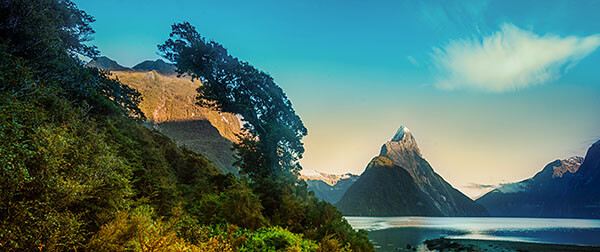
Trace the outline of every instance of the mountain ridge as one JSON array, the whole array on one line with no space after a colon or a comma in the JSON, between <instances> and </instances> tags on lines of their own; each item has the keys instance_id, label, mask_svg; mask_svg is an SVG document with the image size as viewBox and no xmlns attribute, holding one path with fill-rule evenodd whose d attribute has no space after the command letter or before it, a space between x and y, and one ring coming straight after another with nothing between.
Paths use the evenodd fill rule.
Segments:
<instances>
[{"instance_id":1,"label":"mountain ridge","mask_svg":"<svg viewBox=\"0 0 600 252\"><path fill-rule=\"evenodd\" d=\"M408 216L412 215L429 216L437 216L442 213L436 211L431 202L421 192L409 173L404 169L396 164L387 157L377 156L370 161L365 170L358 180L352 185L335 205L344 215L355 216Z\"/></svg>"},{"instance_id":2,"label":"mountain ridge","mask_svg":"<svg viewBox=\"0 0 600 252\"><path fill-rule=\"evenodd\" d=\"M530 178L519 182L507 184L486 194L476 201L483 205L495 216L542 217L581 218L600 218L600 140L589 147L585 157L573 157L566 159L557 159L545 165L543 169Z\"/></svg>"},{"instance_id":3,"label":"mountain ridge","mask_svg":"<svg viewBox=\"0 0 600 252\"><path fill-rule=\"evenodd\" d=\"M88 67L94 67L102 70L109 71L129 71L132 69L123 66L119 64L114 60L113 60L106 56L100 56L89 61L86 65Z\"/></svg>"},{"instance_id":4,"label":"mountain ridge","mask_svg":"<svg viewBox=\"0 0 600 252\"><path fill-rule=\"evenodd\" d=\"M454 188L435 172L428 162L424 159L414 137L408 128L401 126L390 141L383 144L379 156L372 159L358 181L353 184L344 195L340 201L336 204L344 214L352 214L356 213L373 215L382 214L387 215L391 213L400 214L440 216L488 216L488 212L481 206ZM381 195L380 201L389 200L393 198L397 200L404 200L404 197L411 197L412 201L403 208L401 207L395 210L385 208L390 206L385 206L381 209L371 209L367 211L359 211L352 206L366 200L378 200L369 198L368 193L362 193L363 196L352 195L353 192L364 192L371 190L372 195ZM397 172L393 169L400 169L405 171L418 190L418 196L409 186L402 188L411 191L407 194L398 191L380 192L376 190L388 190L375 179L369 179L369 182L360 182L367 173L369 178L379 178L390 187L397 186L403 186L394 182L393 178L375 174L385 170L396 176L396 180L405 183L409 183L402 172ZM416 211L413 204L417 204L421 210ZM358 189L352 187L366 187ZM370 170L375 167L379 169Z\"/></svg>"},{"instance_id":5,"label":"mountain ridge","mask_svg":"<svg viewBox=\"0 0 600 252\"><path fill-rule=\"evenodd\" d=\"M160 74L165 75L173 75L177 74L176 71L176 67L172 64L165 62L161 59L158 59L153 61L151 60L147 60L139 63L132 67L133 70L140 71L151 71L153 70Z\"/></svg>"},{"instance_id":6,"label":"mountain ridge","mask_svg":"<svg viewBox=\"0 0 600 252\"><path fill-rule=\"evenodd\" d=\"M358 180L359 176L354 174L349 173L337 175L338 174L329 174L311 170L304 169L300 171L298 178L305 181L307 184L308 189L314 193L316 197L327 202L334 204L340 200L342 196L352 184Z\"/></svg>"},{"instance_id":7,"label":"mountain ridge","mask_svg":"<svg viewBox=\"0 0 600 252\"><path fill-rule=\"evenodd\" d=\"M239 118L232 114L201 107L196 104L197 88L202 84L197 80L193 81L188 77L178 77L174 74L163 75L156 68L173 66L161 60L145 61L138 64L133 69L122 67L115 61L103 56L92 60L86 66L90 67L97 67L108 71L122 83L140 92L143 98L139 105L140 108L147 118L143 125L156 130L168 136L178 144L186 147L203 155L222 171L237 174L239 169L232 165L235 161L234 153L231 149L232 143L237 141L236 135L242 127ZM121 70L108 70L110 69L123 69Z\"/></svg>"}]
</instances>

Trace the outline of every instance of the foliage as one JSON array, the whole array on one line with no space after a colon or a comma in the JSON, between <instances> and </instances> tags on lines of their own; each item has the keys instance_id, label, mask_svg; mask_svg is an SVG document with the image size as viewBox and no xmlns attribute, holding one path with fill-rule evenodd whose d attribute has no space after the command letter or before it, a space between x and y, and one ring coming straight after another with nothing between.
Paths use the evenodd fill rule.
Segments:
<instances>
[{"instance_id":1,"label":"foliage","mask_svg":"<svg viewBox=\"0 0 600 252\"><path fill-rule=\"evenodd\" d=\"M281 227L267 227L254 230L242 229L234 225L223 225L199 226L191 220L189 216L180 216L181 212L167 221L156 218L152 208L146 206L142 206L129 212L119 213L114 220L104 226L90 241L86 247L86 251L238 251L242 252L267 251L347 251L348 247L342 247L338 240L327 237L318 244L314 241L306 239L300 234L295 234Z\"/></svg>"},{"instance_id":2,"label":"foliage","mask_svg":"<svg viewBox=\"0 0 600 252\"><path fill-rule=\"evenodd\" d=\"M257 196L246 186L236 181L235 177L231 174L225 175L233 184L215 193L202 196L197 200L190 201L189 212L200 219L204 224L219 223L229 223L244 227L251 229L255 229L263 226L267 223L261 213L262 207Z\"/></svg>"},{"instance_id":3,"label":"foliage","mask_svg":"<svg viewBox=\"0 0 600 252\"><path fill-rule=\"evenodd\" d=\"M87 246L87 251L170 251L174 252L179 251L202 251L198 247L188 243L184 240L179 238L174 228L174 223L165 223L159 220L152 220L154 214L152 208L145 206L141 206L129 213L119 213L114 220L102 227L98 233L92 238Z\"/></svg>"},{"instance_id":4,"label":"foliage","mask_svg":"<svg viewBox=\"0 0 600 252\"><path fill-rule=\"evenodd\" d=\"M242 90L252 91L255 99L223 102L245 111L248 121L248 133L238 150L245 155L243 165L253 180L223 174L203 156L178 146L166 136L139 125L143 115L139 109L140 94L99 70L84 67L76 55L94 56L96 48L83 44L92 32L89 24L93 19L67 0L0 0L0 105L0 251L253 251L276 250L299 251L340 251L344 250L369 251L373 249L363 232L355 233L331 205L319 202L293 174L299 168L297 161L303 151L300 139L307 133L281 89L275 85L269 76L240 61L234 76L248 79L241 82Z\"/></svg>"},{"instance_id":5,"label":"foliage","mask_svg":"<svg viewBox=\"0 0 600 252\"><path fill-rule=\"evenodd\" d=\"M320 240L330 237L328 244L334 246L334 240L349 245L352 250L368 251L373 249L364 232L355 232L343 219L340 213L332 205L318 201L312 194L308 193L305 183L297 179L297 173L301 168L298 162L304 151L301 140L307 133L299 116L295 114L291 104L281 89L275 83L271 76L230 55L224 47L216 42L208 40L200 35L190 23L173 24L170 38L158 48L165 57L176 64L179 74L185 74L201 80L203 84L199 89L199 105L237 114L243 118L245 131L240 136L234 147L239 157L238 165L242 168L242 172L249 175L252 180L251 188L258 195L263 208L263 212L272 225L285 227L295 233L304 233L313 240ZM217 204L216 198L210 204Z\"/></svg>"},{"instance_id":6,"label":"foliage","mask_svg":"<svg viewBox=\"0 0 600 252\"><path fill-rule=\"evenodd\" d=\"M141 120L145 117L137 105L141 98L138 92L122 84L107 77L108 73L91 68L85 68L81 66L81 61L78 56L95 57L98 53L97 48L84 44L94 32L90 25L94 19L83 11L79 10L70 0L0 0L0 47L4 56L9 55L28 65L31 79L27 82L2 83L2 90L9 90L19 93L24 93L31 90L33 85L54 86L55 95L65 97L76 105L86 107L90 112L108 115L115 113L122 113Z\"/></svg>"},{"instance_id":7,"label":"foliage","mask_svg":"<svg viewBox=\"0 0 600 252\"><path fill-rule=\"evenodd\" d=\"M206 107L212 107L223 111L241 115L245 123L246 132L242 134L240 143L234 146L238 151L241 157L240 168L254 179L263 177L267 177L282 171L298 172L301 168L298 162L304 151L301 140L308 132L281 88L276 85L272 77L249 64L231 56L223 46L213 41L209 41L196 32L194 27L186 22L173 25L170 39L158 47L167 59L175 62L180 74L188 74L195 78L201 79L203 85L198 88L200 105Z\"/></svg>"},{"instance_id":8,"label":"foliage","mask_svg":"<svg viewBox=\"0 0 600 252\"><path fill-rule=\"evenodd\" d=\"M313 242L309 240L303 240L301 235L297 235L292 233L287 230L280 227L271 227L257 230L256 232L249 234L246 240L238 251L315 251L318 246Z\"/></svg>"},{"instance_id":9,"label":"foliage","mask_svg":"<svg viewBox=\"0 0 600 252\"><path fill-rule=\"evenodd\" d=\"M126 208L131 191L128 181L128 166L107 143L105 136L96 127L96 123L85 116L86 110L73 108L67 100L56 99L55 90L47 88L39 88L31 91L31 95L24 96L19 93L3 93L0 97L0 171L0 247L6 246L24 249L39 247L50 250L61 250L65 248L79 245L92 229L97 228L110 218L112 212ZM20 81L27 83L32 75L26 67L11 68L20 62L7 57L2 57L1 77L4 83Z\"/></svg>"},{"instance_id":10,"label":"foliage","mask_svg":"<svg viewBox=\"0 0 600 252\"><path fill-rule=\"evenodd\" d=\"M90 57L98 56L98 51L96 47L84 44L94 32L89 24L95 20L91 16L76 7L71 1L41 0L24 1L20 0L1 0L0 5L0 32L4 43L10 43L14 54L26 58L43 58L60 55L66 52L70 54L81 54Z\"/></svg>"}]
</instances>

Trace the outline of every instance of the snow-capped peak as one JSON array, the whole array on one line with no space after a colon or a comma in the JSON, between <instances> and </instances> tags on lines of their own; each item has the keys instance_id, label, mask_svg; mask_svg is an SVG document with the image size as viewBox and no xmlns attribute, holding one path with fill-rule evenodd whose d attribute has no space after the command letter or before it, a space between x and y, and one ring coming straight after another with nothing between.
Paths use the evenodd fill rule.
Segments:
<instances>
[{"instance_id":1,"label":"snow-capped peak","mask_svg":"<svg viewBox=\"0 0 600 252\"><path fill-rule=\"evenodd\" d=\"M406 127L402 125L401 125L395 134L391 141L399 141L403 140L404 136L411 132L410 131L407 127Z\"/></svg>"},{"instance_id":2,"label":"snow-capped peak","mask_svg":"<svg viewBox=\"0 0 600 252\"><path fill-rule=\"evenodd\" d=\"M337 184L337 182L341 180L350 178L354 176L354 177L358 176L350 173L342 174L339 175L335 174L329 174L313 170L303 169L300 171L300 175L299 178L303 180L319 180L324 182L332 186L336 184Z\"/></svg>"}]
</instances>

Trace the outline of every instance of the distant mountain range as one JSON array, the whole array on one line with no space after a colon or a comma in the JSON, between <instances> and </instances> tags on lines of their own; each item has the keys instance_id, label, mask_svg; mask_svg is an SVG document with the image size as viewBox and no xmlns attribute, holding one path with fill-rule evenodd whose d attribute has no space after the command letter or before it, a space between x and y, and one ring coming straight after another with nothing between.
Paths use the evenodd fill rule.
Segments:
<instances>
[{"instance_id":1,"label":"distant mountain range","mask_svg":"<svg viewBox=\"0 0 600 252\"><path fill-rule=\"evenodd\" d=\"M329 174L316 171L303 169L300 173L299 179L306 180L309 190L314 192L316 197L320 199L333 204L339 201L342 196L351 185L358 180L359 176L349 173L343 174L341 175Z\"/></svg>"},{"instance_id":2,"label":"distant mountain range","mask_svg":"<svg viewBox=\"0 0 600 252\"><path fill-rule=\"evenodd\" d=\"M454 188L432 169L429 163L424 159L412 134L408 128L401 126L392 139L383 145L379 156L373 158L358 180L349 188L336 205L341 212L346 215L371 216L404 216L408 215L421 216L485 216L489 215L485 208L472 200Z\"/></svg>"},{"instance_id":3,"label":"distant mountain range","mask_svg":"<svg viewBox=\"0 0 600 252\"><path fill-rule=\"evenodd\" d=\"M103 70L110 71L143 71L141 72L149 71L153 71L153 70L162 75L176 75L176 67L172 64L165 62L161 59L153 60L155 61L147 60L140 63L131 68L127 68L119 64L115 61L105 56L101 56L94 59L87 63L87 67L95 67Z\"/></svg>"},{"instance_id":4,"label":"distant mountain range","mask_svg":"<svg viewBox=\"0 0 600 252\"><path fill-rule=\"evenodd\" d=\"M487 208L493 216L543 217L595 218L600 218L600 140L589 148L585 158L577 157L561 160L556 160L548 164L532 178L516 183L505 184L475 200Z\"/></svg>"},{"instance_id":5,"label":"distant mountain range","mask_svg":"<svg viewBox=\"0 0 600 252\"><path fill-rule=\"evenodd\" d=\"M132 69L122 66L115 61L105 56L101 56L93 59L89 62L88 62L86 66L90 67L94 67L100 69L108 71L127 71Z\"/></svg>"},{"instance_id":6,"label":"distant mountain range","mask_svg":"<svg viewBox=\"0 0 600 252\"><path fill-rule=\"evenodd\" d=\"M174 66L161 60L151 61L145 61L135 66L131 69L121 66L115 61L103 56L92 60L86 65L109 71L123 83L135 89L141 93L143 99L139 106L148 119L143 125L157 130L168 136L179 144L187 147L203 155L224 172L238 173L238 168L233 166L234 158L234 153L231 149L232 143L237 140L235 135L241 128L239 119L233 114L219 112L196 105L197 88L202 84L198 81L191 82L190 78L178 78L175 74Z\"/></svg>"},{"instance_id":7,"label":"distant mountain range","mask_svg":"<svg viewBox=\"0 0 600 252\"><path fill-rule=\"evenodd\" d=\"M176 68L173 64L167 63L160 59L158 59L154 61L147 60L142 62L138 64L133 67L133 70L140 71L151 71L153 70L160 74L165 75L175 75L176 73Z\"/></svg>"}]
</instances>

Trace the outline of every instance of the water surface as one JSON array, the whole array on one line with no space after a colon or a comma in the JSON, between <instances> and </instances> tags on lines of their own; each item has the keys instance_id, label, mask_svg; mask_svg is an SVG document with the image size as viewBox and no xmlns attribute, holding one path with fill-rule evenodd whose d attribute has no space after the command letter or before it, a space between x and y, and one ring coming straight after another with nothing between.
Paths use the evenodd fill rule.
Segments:
<instances>
[{"instance_id":1,"label":"water surface","mask_svg":"<svg viewBox=\"0 0 600 252\"><path fill-rule=\"evenodd\" d=\"M600 220L590 219L528 218L462 217L345 217L354 229L364 229L369 232L369 237L378 248L378 251L394 251L398 248L406 248L407 244L418 247L424 240L442 237L464 239L477 239L500 240L582 245L591 245L600 246Z\"/></svg>"}]
</instances>

